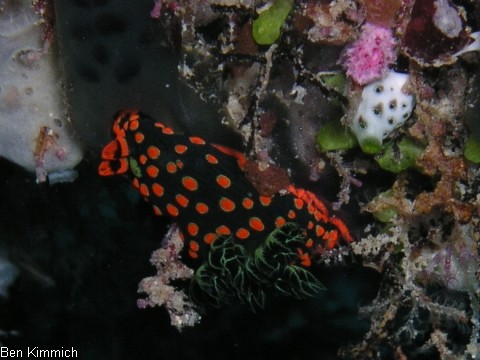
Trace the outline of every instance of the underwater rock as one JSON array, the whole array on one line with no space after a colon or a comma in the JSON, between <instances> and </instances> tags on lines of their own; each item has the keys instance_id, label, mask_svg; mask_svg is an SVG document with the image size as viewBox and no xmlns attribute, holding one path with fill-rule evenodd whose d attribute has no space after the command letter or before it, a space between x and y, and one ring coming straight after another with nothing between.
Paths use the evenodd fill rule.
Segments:
<instances>
[{"instance_id":1,"label":"underwater rock","mask_svg":"<svg viewBox=\"0 0 480 360\"><path fill-rule=\"evenodd\" d=\"M407 26L402 41L402 49L405 54L422 66L440 66L452 63L456 61L456 53L462 49L468 42L470 29L466 25L465 14L447 0L417 0L412 8L411 19Z\"/></svg>"},{"instance_id":2,"label":"underwater rock","mask_svg":"<svg viewBox=\"0 0 480 360\"><path fill-rule=\"evenodd\" d=\"M395 21L398 16L399 11L401 11L403 6L406 1L398 0L382 1L384 0L369 0L365 1L366 15L366 22L386 27L392 27L395 25L396 21Z\"/></svg>"},{"instance_id":3,"label":"underwater rock","mask_svg":"<svg viewBox=\"0 0 480 360\"><path fill-rule=\"evenodd\" d=\"M328 2L308 1L304 8L301 16L297 16L297 29L306 34L309 41L320 44L342 45L352 40L355 33L355 29L364 21L365 16L362 2L355 0L347 0L343 1L332 1L329 5Z\"/></svg>"},{"instance_id":4,"label":"underwater rock","mask_svg":"<svg viewBox=\"0 0 480 360\"><path fill-rule=\"evenodd\" d=\"M480 99L478 95L480 90L480 73L476 72L469 80L469 85L468 90L466 95L465 108L465 121L477 142L480 141Z\"/></svg>"},{"instance_id":5,"label":"underwater rock","mask_svg":"<svg viewBox=\"0 0 480 360\"><path fill-rule=\"evenodd\" d=\"M65 1L55 2L60 45L70 87L69 97L72 113L72 122L84 142L92 148L99 148L107 142L110 136L111 122L118 110L124 108L140 108L169 124L177 130L186 129L197 132L216 117L215 107L202 101L189 88L178 81L177 74L177 66L174 51L165 46L168 35L157 19L152 19L150 15L152 1L146 0L132 2L123 0L84 6L80 3ZM218 132L218 127L213 127L208 130L212 136Z\"/></svg>"},{"instance_id":6,"label":"underwater rock","mask_svg":"<svg viewBox=\"0 0 480 360\"><path fill-rule=\"evenodd\" d=\"M82 159L82 150L77 138L74 137L64 97L65 92L54 46L49 47L51 39L45 39L45 25L32 6L32 2L24 0L15 3L3 2L0 8L0 77L0 125L2 129L0 136L0 155L30 171L36 171L38 182L45 181L47 173L72 168Z\"/></svg>"}]
</instances>

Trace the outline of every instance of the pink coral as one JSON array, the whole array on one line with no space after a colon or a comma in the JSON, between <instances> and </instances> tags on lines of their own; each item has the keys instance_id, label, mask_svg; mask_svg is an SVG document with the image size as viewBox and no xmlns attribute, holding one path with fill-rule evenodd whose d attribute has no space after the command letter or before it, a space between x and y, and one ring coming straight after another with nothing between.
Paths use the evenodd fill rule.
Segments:
<instances>
[{"instance_id":1,"label":"pink coral","mask_svg":"<svg viewBox=\"0 0 480 360\"><path fill-rule=\"evenodd\" d=\"M346 74L359 84L364 85L383 77L388 70L389 65L393 63L396 59L396 53L394 49L395 44L395 40L390 29L369 23L366 23L359 38L351 45L346 50L342 62L346 68Z\"/></svg>"},{"instance_id":2,"label":"pink coral","mask_svg":"<svg viewBox=\"0 0 480 360\"><path fill-rule=\"evenodd\" d=\"M138 299L137 306L142 309L151 306L164 306L170 315L171 325L181 331L185 327L192 327L201 320L196 307L182 289L174 287L179 280L188 280L194 276L194 271L181 262L180 255L184 245L178 226L173 225L168 232L163 240L162 247L153 253L150 261L157 269L157 275L145 278L140 282L138 291L148 294L147 299Z\"/></svg>"}]
</instances>

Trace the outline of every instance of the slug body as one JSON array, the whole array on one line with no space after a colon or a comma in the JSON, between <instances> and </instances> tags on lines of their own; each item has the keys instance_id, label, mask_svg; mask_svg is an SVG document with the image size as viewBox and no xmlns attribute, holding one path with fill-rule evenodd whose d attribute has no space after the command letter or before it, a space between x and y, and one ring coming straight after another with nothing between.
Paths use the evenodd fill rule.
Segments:
<instances>
[{"instance_id":1,"label":"slug body","mask_svg":"<svg viewBox=\"0 0 480 360\"><path fill-rule=\"evenodd\" d=\"M277 194L271 197L260 195L244 175L243 168L247 160L240 152L218 145L206 143L202 138L175 134L172 129L136 111L127 110L120 113L113 125L114 140L107 144L103 150L99 173L103 176L127 174L133 185L147 201L151 203L155 214L168 216L178 224L186 245L188 256L193 260L201 261L208 252L209 246L220 236L233 236L234 241L242 244L248 249L254 249L265 240L272 231L283 226L288 222L296 223L305 232L304 248L297 249L300 264L307 267L311 265L311 256L333 248L342 241L351 242L352 238L344 222L336 216L330 216L326 205L312 193L290 185L284 194Z\"/></svg>"}]
</instances>

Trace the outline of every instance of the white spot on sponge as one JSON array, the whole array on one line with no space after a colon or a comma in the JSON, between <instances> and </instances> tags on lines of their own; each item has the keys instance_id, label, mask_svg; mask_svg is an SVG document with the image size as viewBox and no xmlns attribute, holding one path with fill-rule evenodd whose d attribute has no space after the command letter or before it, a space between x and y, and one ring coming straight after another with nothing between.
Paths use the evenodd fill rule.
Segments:
<instances>
[{"instance_id":1,"label":"white spot on sponge","mask_svg":"<svg viewBox=\"0 0 480 360\"><path fill-rule=\"evenodd\" d=\"M387 137L392 131L400 126L410 117L414 104L414 97L403 92L402 89L408 79L408 74L397 73L390 71L384 79L374 82L364 87L360 103L351 123L349 126L356 136L363 151L367 153L376 153L381 150L383 139Z\"/></svg>"}]
</instances>

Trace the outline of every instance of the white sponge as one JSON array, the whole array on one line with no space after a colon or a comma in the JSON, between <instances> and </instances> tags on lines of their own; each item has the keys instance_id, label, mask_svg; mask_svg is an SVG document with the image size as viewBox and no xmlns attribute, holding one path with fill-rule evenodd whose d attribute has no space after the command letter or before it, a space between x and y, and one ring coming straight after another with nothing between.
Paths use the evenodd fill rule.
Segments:
<instances>
[{"instance_id":1,"label":"white sponge","mask_svg":"<svg viewBox=\"0 0 480 360\"><path fill-rule=\"evenodd\" d=\"M402 88L408 79L408 74L397 73L390 71L385 78L367 85L363 90L360 104L350 125L350 127L356 136L363 151L367 153L378 153L381 149L383 139L387 137L393 130L401 125L410 117L414 104L414 96L403 93Z\"/></svg>"},{"instance_id":2,"label":"white sponge","mask_svg":"<svg viewBox=\"0 0 480 360\"><path fill-rule=\"evenodd\" d=\"M53 49L45 51L43 38L44 30L39 17L33 9L31 0L19 0L12 3L6 1L0 9L0 155L31 171L36 171L38 181L45 181L47 172L70 169L82 159L82 150L78 141L73 138L73 130L67 115L67 109L64 95L65 89Z\"/></svg>"}]
</instances>

